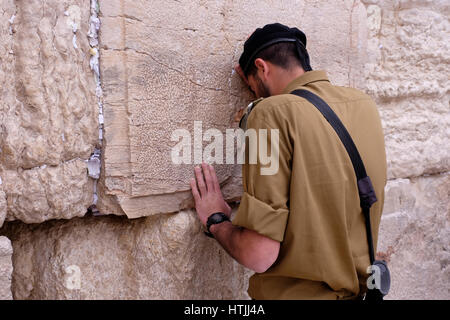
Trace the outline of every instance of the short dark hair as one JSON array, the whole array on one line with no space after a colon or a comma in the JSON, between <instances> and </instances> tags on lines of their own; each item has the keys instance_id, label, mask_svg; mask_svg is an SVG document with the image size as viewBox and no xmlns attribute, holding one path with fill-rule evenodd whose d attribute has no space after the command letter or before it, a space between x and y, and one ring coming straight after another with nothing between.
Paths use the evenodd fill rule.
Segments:
<instances>
[{"instance_id":1,"label":"short dark hair","mask_svg":"<svg viewBox=\"0 0 450 320\"><path fill-rule=\"evenodd\" d=\"M257 73L257 69L254 63L256 59L260 58L284 69L287 70L292 67L296 66L300 66L306 71L312 70L309 64L309 57L305 47L300 53L295 42L281 42L272 45L258 53L250 64L247 74L253 76ZM299 57L299 54L303 56Z\"/></svg>"}]
</instances>

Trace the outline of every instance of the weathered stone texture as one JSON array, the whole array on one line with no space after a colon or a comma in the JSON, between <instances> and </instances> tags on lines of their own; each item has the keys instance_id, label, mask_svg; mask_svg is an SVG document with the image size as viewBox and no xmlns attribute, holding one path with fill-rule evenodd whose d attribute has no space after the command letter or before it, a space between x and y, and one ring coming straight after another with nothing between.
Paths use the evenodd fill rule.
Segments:
<instances>
[{"instance_id":1,"label":"weathered stone texture","mask_svg":"<svg viewBox=\"0 0 450 320\"><path fill-rule=\"evenodd\" d=\"M115 216L77 218L67 221L52 221L37 225L26 225L22 223L9 223L2 232L10 235L14 249L13 261L14 265L13 290L15 299L248 299L246 292L250 271L239 265L212 239L205 237L195 213L191 211L183 211L176 214L165 214L132 220ZM79 287L75 280L76 274L80 275Z\"/></svg>"},{"instance_id":2,"label":"weathered stone texture","mask_svg":"<svg viewBox=\"0 0 450 320\"><path fill-rule=\"evenodd\" d=\"M98 186L98 206L102 212L132 217L152 216L133 220L114 216L77 218L67 221L43 221L83 216L93 201L93 180L88 178L85 161L98 145L98 111L93 74L89 68L89 45L87 37L90 0L68 0L26 1L0 0L0 228L4 221L22 220L8 223L0 232L11 238L14 254L7 238L0 236L0 299L9 299L13 257L12 292L16 299L246 299L247 279L251 273L231 259L216 242L204 236L194 212L190 210L169 214L193 206L188 183L193 174L193 165L172 165L170 150L178 142L170 140L173 130L183 128L193 132L194 120L203 121L203 132L212 127L222 130L232 127L234 113L249 102L250 96L233 70L247 36L256 28L275 21L300 27L308 37L308 47L314 69L326 69L333 83L362 88L376 99L382 119L386 140L389 179L378 243L379 255L388 260L392 273L391 299L449 299L450 187L449 169L450 165L449 61L450 4L443 0L384 1L372 0L334 2L322 0L244 1L218 0L210 1L100 0L101 32L101 75L104 94L105 139L102 161L102 176ZM238 201L242 190L240 165L216 164L225 199ZM76 280L78 269L80 277L79 289Z\"/></svg>"},{"instance_id":3,"label":"weathered stone texture","mask_svg":"<svg viewBox=\"0 0 450 320\"><path fill-rule=\"evenodd\" d=\"M6 170L3 172L4 184L4 190L7 190L8 215L7 220L20 220L27 223L37 223L56 218L61 219L69 219L73 217L85 215L89 206L93 200L92 182L88 177L86 169L86 164L84 160L77 159L54 166L50 166L43 168L37 168L26 170Z\"/></svg>"},{"instance_id":4,"label":"weathered stone texture","mask_svg":"<svg viewBox=\"0 0 450 320\"><path fill-rule=\"evenodd\" d=\"M450 130L449 95L450 81L448 75L450 56L448 37L450 30L450 6L448 1L375 1L363 0L367 7L368 33L368 62L366 66L366 91L376 99L382 119L385 135L388 163L388 177L393 180L388 182L383 216L380 228L378 252L388 260L392 273L392 289L388 299L449 299L450 278L449 259L450 228L449 223L450 182L449 178L450 160Z\"/></svg>"},{"instance_id":5,"label":"weathered stone texture","mask_svg":"<svg viewBox=\"0 0 450 320\"><path fill-rule=\"evenodd\" d=\"M339 84L353 85L361 82L365 50L365 8L359 1L344 1L340 3L325 1L175 1L100 1L102 27L101 32L101 64L104 95L105 131L103 193L112 197L109 201L107 196L98 204L103 213L123 213L107 211L115 207L107 203L117 201L128 217L132 218L156 213L177 211L190 201L189 180L192 176L193 165L174 165L171 159L171 148L179 142L170 140L174 129L187 129L192 133L195 119L203 121L203 132L212 127L224 132L225 128L236 127L233 123L233 115L239 108L247 105L249 97L240 79L233 71L233 67L238 59L247 36L257 27L276 21L301 27L309 37L308 47L311 53L313 68L327 68L333 81ZM218 179L226 185L232 180L238 182L229 188L228 199L239 197L243 189L234 172L239 172L241 167L217 164Z\"/></svg>"},{"instance_id":6,"label":"weathered stone texture","mask_svg":"<svg viewBox=\"0 0 450 320\"><path fill-rule=\"evenodd\" d=\"M388 299L450 299L450 173L432 176L409 179L398 179L389 181L386 190L386 199L384 209L384 215L381 221L378 248L379 255L387 261L392 274L392 288Z\"/></svg>"},{"instance_id":7,"label":"weathered stone texture","mask_svg":"<svg viewBox=\"0 0 450 320\"><path fill-rule=\"evenodd\" d=\"M385 135L388 161L388 175L390 179L411 177L450 171L450 130L449 96L450 82L448 74L450 66L450 44L449 40L450 28L450 5L448 1L428 1L424 0L406 1L376 1L362 0L367 6L368 24L368 62L366 66L366 91L375 98L382 117Z\"/></svg>"},{"instance_id":8,"label":"weathered stone texture","mask_svg":"<svg viewBox=\"0 0 450 320\"><path fill-rule=\"evenodd\" d=\"M0 229L3 224L5 220L7 211L6 196L6 194L2 191L0 191Z\"/></svg>"},{"instance_id":9,"label":"weathered stone texture","mask_svg":"<svg viewBox=\"0 0 450 320\"><path fill-rule=\"evenodd\" d=\"M13 270L12 259L12 248L10 240L4 236L0 236L0 300L12 300L11 282Z\"/></svg>"},{"instance_id":10,"label":"weathered stone texture","mask_svg":"<svg viewBox=\"0 0 450 320\"><path fill-rule=\"evenodd\" d=\"M39 222L53 218L67 218L82 215L92 202L92 183L81 173L86 171L80 159L88 159L98 140L98 112L93 75L89 67L89 45L87 37L90 0L75 0L23 1L1 0L0 57L0 83L1 137L0 170L8 205L7 220L20 219L26 222Z\"/></svg>"}]
</instances>

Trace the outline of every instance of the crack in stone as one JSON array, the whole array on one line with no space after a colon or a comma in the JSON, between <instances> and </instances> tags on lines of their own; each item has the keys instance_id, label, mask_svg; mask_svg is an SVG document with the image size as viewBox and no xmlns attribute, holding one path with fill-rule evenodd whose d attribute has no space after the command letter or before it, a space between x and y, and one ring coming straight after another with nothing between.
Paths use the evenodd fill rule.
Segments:
<instances>
[{"instance_id":1,"label":"crack in stone","mask_svg":"<svg viewBox=\"0 0 450 320\"><path fill-rule=\"evenodd\" d=\"M99 5L98 0L91 0L90 7L89 29L88 36L90 38L89 42L91 47L90 52L91 53L90 66L94 73L96 88L96 94L99 111L99 115L98 119L99 125L99 143L100 148L95 148L95 149L89 160L86 161L88 170L88 174L94 181L94 187L92 205L90 208L94 215L99 215L99 212L96 208L98 197L97 191L98 181L101 171L101 161L103 142L104 120L102 98L103 94L101 86L100 71L99 63L98 34L100 27L100 21L98 17L99 11Z\"/></svg>"},{"instance_id":2,"label":"crack in stone","mask_svg":"<svg viewBox=\"0 0 450 320\"><path fill-rule=\"evenodd\" d=\"M140 54L148 56L151 59L158 64L164 67L181 75L182 76L191 83L202 88L209 90L218 91L226 93L238 98L241 96L239 96L221 88L215 88L206 86L193 80L188 76L182 72L182 71L172 67L160 61L150 54L146 52L137 50L135 49L126 47L125 49L104 49L102 50L107 50L123 52L130 51Z\"/></svg>"},{"instance_id":3,"label":"crack in stone","mask_svg":"<svg viewBox=\"0 0 450 320\"><path fill-rule=\"evenodd\" d=\"M440 171L427 174L429 173L424 173L420 175L416 176L401 177L397 177L390 179L386 180L389 182L390 181L394 181L400 179L408 179L408 180L420 178L425 178L437 176L443 175L450 174L450 171Z\"/></svg>"},{"instance_id":4,"label":"crack in stone","mask_svg":"<svg viewBox=\"0 0 450 320\"><path fill-rule=\"evenodd\" d=\"M116 18L127 19L140 22L143 23L145 22L133 16L122 14L123 15L111 16L106 16L109 18Z\"/></svg>"},{"instance_id":5,"label":"crack in stone","mask_svg":"<svg viewBox=\"0 0 450 320\"><path fill-rule=\"evenodd\" d=\"M20 167L16 168L19 169L22 171L26 171L43 169L50 168L55 168L65 164L70 163L77 161L82 161L86 162L89 161L78 157L76 158L75 158L63 161L55 165L56 164L43 164L39 166L28 168Z\"/></svg>"}]
</instances>

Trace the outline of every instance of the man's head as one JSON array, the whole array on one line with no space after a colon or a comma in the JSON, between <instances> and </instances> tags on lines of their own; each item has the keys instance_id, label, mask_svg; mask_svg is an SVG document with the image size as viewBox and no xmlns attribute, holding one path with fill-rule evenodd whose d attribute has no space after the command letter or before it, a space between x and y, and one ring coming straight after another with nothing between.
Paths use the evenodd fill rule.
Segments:
<instances>
[{"instance_id":1,"label":"man's head","mask_svg":"<svg viewBox=\"0 0 450 320\"><path fill-rule=\"evenodd\" d=\"M290 28L276 22L257 29L244 44L244 51L240 58L239 63L242 75L257 97L266 97L280 93L288 83L306 71L312 70L310 66L308 54L306 50L306 37L303 32L295 28Z\"/></svg>"}]
</instances>

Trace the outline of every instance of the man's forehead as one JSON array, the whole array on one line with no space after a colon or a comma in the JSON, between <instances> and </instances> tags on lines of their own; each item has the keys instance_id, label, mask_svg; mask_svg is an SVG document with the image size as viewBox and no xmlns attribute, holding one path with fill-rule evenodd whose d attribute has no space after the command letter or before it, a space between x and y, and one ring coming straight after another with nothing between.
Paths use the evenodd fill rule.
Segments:
<instances>
[{"instance_id":1,"label":"man's forehead","mask_svg":"<svg viewBox=\"0 0 450 320\"><path fill-rule=\"evenodd\" d=\"M248 81L248 89L254 94L256 94L254 90L254 88L256 84L256 83L255 79L253 75L248 75L247 79Z\"/></svg>"},{"instance_id":2,"label":"man's forehead","mask_svg":"<svg viewBox=\"0 0 450 320\"><path fill-rule=\"evenodd\" d=\"M253 74L249 74L247 77L247 79L250 85L255 83L256 80L254 75Z\"/></svg>"}]
</instances>

